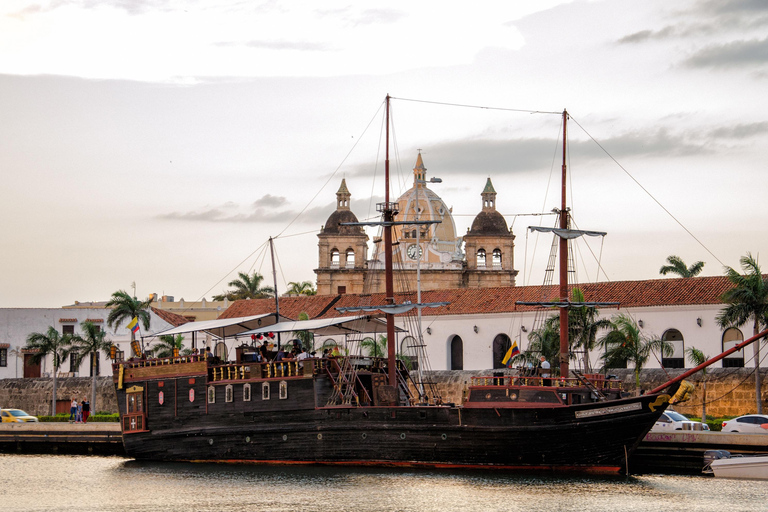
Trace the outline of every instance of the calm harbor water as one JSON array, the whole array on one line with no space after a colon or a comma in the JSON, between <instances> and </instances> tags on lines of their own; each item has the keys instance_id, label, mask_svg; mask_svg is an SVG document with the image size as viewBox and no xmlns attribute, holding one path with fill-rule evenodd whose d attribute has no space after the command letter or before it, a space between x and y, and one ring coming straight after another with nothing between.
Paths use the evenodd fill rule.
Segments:
<instances>
[{"instance_id":1,"label":"calm harbor water","mask_svg":"<svg viewBox=\"0 0 768 512\"><path fill-rule=\"evenodd\" d=\"M653 475L629 477L527 475L501 472L413 471L361 468L243 466L175 463L143 463L118 457L0 455L0 500L4 509L18 511L185 511L316 511L321 512L417 511L421 512L480 511L606 511L617 512L640 511L764 511L768 506L765 482L719 480L714 478Z\"/></svg>"}]
</instances>

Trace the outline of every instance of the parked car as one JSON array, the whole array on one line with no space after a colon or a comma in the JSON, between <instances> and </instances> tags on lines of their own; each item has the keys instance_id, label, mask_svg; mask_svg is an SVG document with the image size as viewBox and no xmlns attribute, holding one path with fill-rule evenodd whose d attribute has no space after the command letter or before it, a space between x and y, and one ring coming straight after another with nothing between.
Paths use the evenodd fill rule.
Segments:
<instances>
[{"instance_id":1,"label":"parked car","mask_svg":"<svg viewBox=\"0 0 768 512\"><path fill-rule=\"evenodd\" d=\"M2 418L2 422L38 422L38 418L28 414L22 410L16 409L0 409L0 415Z\"/></svg>"},{"instance_id":2,"label":"parked car","mask_svg":"<svg viewBox=\"0 0 768 512\"><path fill-rule=\"evenodd\" d=\"M722 432L762 433L768 433L768 416L752 414L753 415L746 415L725 421L722 424Z\"/></svg>"},{"instance_id":3,"label":"parked car","mask_svg":"<svg viewBox=\"0 0 768 512\"><path fill-rule=\"evenodd\" d=\"M661 415L659 419L654 425L651 430L651 432L664 432L680 430L710 431L709 426L705 423L690 420L683 415L675 411L667 410Z\"/></svg>"}]
</instances>

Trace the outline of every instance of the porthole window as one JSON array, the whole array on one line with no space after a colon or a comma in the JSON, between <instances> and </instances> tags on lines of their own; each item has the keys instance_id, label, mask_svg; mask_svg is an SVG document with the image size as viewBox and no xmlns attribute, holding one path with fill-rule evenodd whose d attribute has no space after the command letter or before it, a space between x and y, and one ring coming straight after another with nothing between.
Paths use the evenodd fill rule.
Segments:
<instances>
[{"instance_id":1,"label":"porthole window","mask_svg":"<svg viewBox=\"0 0 768 512\"><path fill-rule=\"evenodd\" d=\"M230 384L225 387L225 402L229 403L233 401L233 386Z\"/></svg>"},{"instance_id":2,"label":"porthole window","mask_svg":"<svg viewBox=\"0 0 768 512\"><path fill-rule=\"evenodd\" d=\"M214 404L215 402L215 387L213 386L209 386L208 389L208 403L210 404Z\"/></svg>"},{"instance_id":3,"label":"porthole window","mask_svg":"<svg viewBox=\"0 0 768 512\"><path fill-rule=\"evenodd\" d=\"M270 400L270 387L268 382L264 382L263 384L262 382L262 400Z\"/></svg>"},{"instance_id":4,"label":"porthole window","mask_svg":"<svg viewBox=\"0 0 768 512\"><path fill-rule=\"evenodd\" d=\"M279 386L279 397L281 400L286 399L288 398L287 381L280 381Z\"/></svg>"},{"instance_id":5,"label":"porthole window","mask_svg":"<svg viewBox=\"0 0 768 512\"><path fill-rule=\"evenodd\" d=\"M243 386L243 401L251 401L251 385L248 383Z\"/></svg>"}]
</instances>

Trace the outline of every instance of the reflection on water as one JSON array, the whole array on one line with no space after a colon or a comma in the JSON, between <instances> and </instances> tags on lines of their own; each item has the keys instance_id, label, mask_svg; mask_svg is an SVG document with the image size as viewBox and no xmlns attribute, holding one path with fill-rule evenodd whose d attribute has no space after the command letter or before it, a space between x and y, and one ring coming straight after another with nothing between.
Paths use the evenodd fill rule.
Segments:
<instances>
[{"instance_id":1,"label":"reflection on water","mask_svg":"<svg viewBox=\"0 0 768 512\"><path fill-rule=\"evenodd\" d=\"M644 511L708 511L717 510L762 511L767 508L763 482L720 480L710 477L648 475L628 478L620 477L531 475L496 471L408 471L383 469L300 466L265 466L138 462L118 457L0 455L0 495L5 509L17 511L185 511L320 511L324 512L413 511L425 512L474 511Z\"/></svg>"}]
</instances>

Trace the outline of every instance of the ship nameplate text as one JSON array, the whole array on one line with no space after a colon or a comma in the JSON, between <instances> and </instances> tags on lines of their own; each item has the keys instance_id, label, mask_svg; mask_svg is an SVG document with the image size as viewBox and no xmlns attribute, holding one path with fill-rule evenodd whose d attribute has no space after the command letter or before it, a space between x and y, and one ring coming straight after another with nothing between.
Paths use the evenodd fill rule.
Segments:
<instances>
[{"instance_id":1,"label":"ship nameplate text","mask_svg":"<svg viewBox=\"0 0 768 512\"><path fill-rule=\"evenodd\" d=\"M628 412L642 409L641 403L637 402L636 403L621 405L600 408L598 409L592 409L581 411L575 411L575 418L583 418Z\"/></svg>"}]
</instances>

